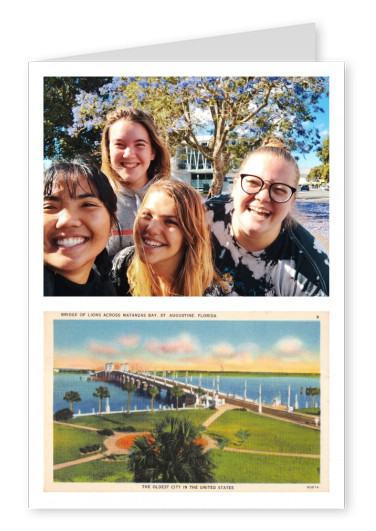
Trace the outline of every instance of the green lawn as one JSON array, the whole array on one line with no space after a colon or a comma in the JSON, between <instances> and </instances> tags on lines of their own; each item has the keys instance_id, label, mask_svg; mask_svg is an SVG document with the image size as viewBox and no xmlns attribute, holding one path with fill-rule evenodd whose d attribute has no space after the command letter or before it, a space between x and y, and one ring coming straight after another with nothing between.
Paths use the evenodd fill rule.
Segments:
<instances>
[{"instance_id":1,"label":"green lawn","mask_svg":"<svg viewBox=\"0 0 376 531\"><path fill-rule=\"evenodd\" d=\"M160 419L167 414L183 416L189 419L198 425L202 424L205 420L215 413L215 411L206 409L204 410L187 409L176 412L172 410L168 411L148 412L141 412L108 414L100 416L96 415L78 417L69 421L69 423L93 427L100 429L107 428L113 429L119 426L133 426L138 431L150 430L153 428L155 421Z\"/></svg>"},{"instance_id":2,"label":"green lawn","mask_svg":"<svg viewBox=\"0 0 376 531\"><path fill-rule=\"evenodd\" d=\"M126 464L126 460L110 461L99 459L97 460L77 465L54 471L54 481L59 482L110 482L114 483L119 482L123 483L132 482L133 474L127 470Z\"/></svg>"},{"instance_id":3,"label":"green lawn","mask_svg":"<svg viewBox=\"0 0 376 531\"><path fill-rule=\"evenodd\" d=\"M226 437L229 441L226 446L238 448L291 453L320 454L320 432L312 429L279 420L274 418L263 416L247 411L235 411L226 412L222 415L212 424L208 427L207 434L213 436ZM248 430L251 435L249 437L242 446L235 435L239 429Z\"/></svg>"},{"instance_id":4,"label":"green lawn","mask_svg":"<svg viewBox=\"0 0 376 531\"><path fill-rule=\"evenodd\" d=\"M74 460L84 457L79 453L79 448L88 445L99 444L103 446L104 437L93 431L79 429L72 427L54 424L54 464L57 464Z\"/></svg>"},{"instance_id":5,"label":"green lawn","mask_svg":"<svg viewBox=\"0 0 376 531\"><path fill-rule=\"evenodd\" d=\"M216 467L215 476L216 482L221 483L319 483L320 479L320 460L318 459L275 456L238 453L226 451L214 451L213 454Z\"/></svg>"},{"instance_id":6,"label":"green lawn","mask_svg":"<svg viewBox=\"0 0 376 531\"><path fill-rule=\"evenodd\" d=\"M318 483L320 479L319 468L320 464L319 459L256 455L223 451L212 451L215 465L215 483ZM127 470L125 458L113 462L102 460L102 459L65 468L54 472L54 482L98 482L127 483L132 482L132 474Z\"/></svg>"}]
</instances>

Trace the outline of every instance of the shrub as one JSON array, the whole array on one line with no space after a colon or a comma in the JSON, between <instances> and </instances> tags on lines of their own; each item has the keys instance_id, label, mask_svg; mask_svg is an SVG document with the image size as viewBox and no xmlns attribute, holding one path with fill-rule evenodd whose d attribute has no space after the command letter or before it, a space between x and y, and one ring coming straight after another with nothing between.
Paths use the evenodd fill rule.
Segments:
<instances>
[{"instance_id":1,"label":"shrub","mask_svg":"<svg viewBox=\"0 0 376 531\"><path fill-rule=\"evenodd\" d=\"M80 453L84 454L91 453L98 451L101 448L99 444L95 444L93 445L88 445L85 447L83 447L79 448Z\"/></svg>"},{"instance_id":2,"label":"shrub","mask_svg":"<svg viewBox=\"0 0 376 531\"><path fill-rule=\"evenodd\" d=\"M56 421L63 421L71 419L73 417L73 413L69 408L66 408L59 410L53 415L53 419Z\"/></svg>"},{"instance_id":3,"label":"shrub","mask_svg":"<svg viewBox=\"0 0 376 531\"><path fill-rule=\"evenodd\" d=\"M115 428L115 431L124 432L136 432L136 428L132 426L119 426Z\"/></svg>"},{"instance_id":4,"label":"shrub","mask_svg":"<svg viewBox=\"0 0 376 531\"><path fill-rule=\"evenodd\" d=\"M105 429L99 430L96 432L101 435L108 436L114 435L114 433L111 429L107 428L103 428Z\"/></svg>"}]
</instances>

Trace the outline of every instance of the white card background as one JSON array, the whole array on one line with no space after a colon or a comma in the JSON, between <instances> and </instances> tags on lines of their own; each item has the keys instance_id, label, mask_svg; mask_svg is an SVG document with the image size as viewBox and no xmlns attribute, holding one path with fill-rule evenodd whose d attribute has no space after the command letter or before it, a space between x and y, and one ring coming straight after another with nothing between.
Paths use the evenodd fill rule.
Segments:
<instances>
[{"instance_id":1,"label":"white card background","mask_svg":"<svg viewBox=\"0 0 376 531\"><path fill-rule=\"evenodd\" d=\"M347 530L372 521L374 497L369 453L365 449L365 441L372 439L367 408L359 407L359 402L371 403L374 391L375 358L372 353L374 320L372 306L376 294L374 284L362 281L375 257L375 250L368 247L373 225L373 211L364 195L375 179L370 168L370 155L373 151L374 125L370 117L369 102L365 95L365 79L369 87L375 85L375 70L369 66L373 63L374 20L369 2L360 0L354 9L344 9L339 12L337 3L317 0L314 5L293 0L287 6L277 0L269 0L268 5L239 0L235 9L213 9L212 3L190 0L190 10L184 12L184 21L173 0L166 0L145 6L141 17L136 6L124 7L124 2L116 0L106 10L107 22L102 24L103 3L97 0L79 3L67 0L64 6L41 0L23 5L6 3L3 7L3 30L0 37L2 48L2 77L9 81L0 85L2 100L7 103L2 110L3 123L8 125L1 133L7 155L3 161L3 193L9 199L13 195L15 176L20 178L20 194L17 201L16 225L20 250L18 260L10 260L13 274L9 275L9 259L0 263L2 278L12 277L3 287L3 343L5 351L20 365L20 387L15 395L12 378L5 381L5 394L12 399L13 408L20 412L17 437L12 440L12 452L17 458L3 460L3 477L6 482L7 499L2 512L3 521L12 521L14 525L62 530L68 526L72 529L95 523L99 525L123 525L124 512L31 511L27 510L27 361L28 342L27 329L27 180L27 62L32 61L166 42L276 27L315 21L317 30L317 59L322 60L345 60L347 69L346 128L346 219L347 359L347 479L347 510L343 512L333 511L293 511L221 512L219 520L213 511L169 511L168 522L182 529L191 529L193 525L207 525L215 520L217 529L227 529L233 525L276 526L280 529L302 526L306 529L316 529L321 524L337 525ZM165 529L166 513L158 511L134 512L127 514L127 523L134 525L152 525L154 529ZM9 241L8 229L10 220L14 219L14 202L8 200L0 211L3 240ZM3 456L9 452L9 438L2 438L1 445ZM77 21L85 21L86 31L77 31ZM113 23L117 15L123 17L120 24ZM17 105L9 103L9 93Z\"/></svg>"},{"instance_id":2,"label":"white card background","mask_svg":"<svg viewBox=\"0 0 376 531\"><path fill-rule=\"evenodd\" d=\"M32 63L30 68L30 242L33 249L29 264L31 281L29 286L30 302L30 406L30 452L33 457L30 463L30 501L33 508L89 508L107 507L116 508L129 507L130 499L135 507L164 508L178 507L211 508L237 507L242 508L293 508L322 507L339 508L343 506L343 458L339 449L343 443L343 346L344 222L343 109L343 65L339 63L292 62L288 63L207 62L130 62L80 62L54 62ZM329 311L330 317L330 458L330 489L328 493L308 493L303 497L290 492L287 501L282 493L238 493L234 496L215 493L177 493L155 493L152 497L143 493L126 493L127 501L124 505L124 494L112 493L110 497L101 493L44 493L38 481L43 462L43 421L37 413L43 405L43 358L36 354L43 351L43 311L85 311L89 310L120 311L126 309L156 311L180 310L185 312L197 310L214 311L220 309L216 297L203 298L199 301L195 298L126 298L107 298L88 301L85 297L75 298L43 297L42 276L42 228L41 223L42 199L38 185L42 171L42 159L37 155L43 151L42 93L43 76L102 76L108 72L113 76L128 75L132 76L205 75L241 75L246 72L260 76L277 75L329 76L330 88L331 189L330 196L330 297L275 297L229 297L225 299L227 311Z\"/></svg>"}]
</instances>

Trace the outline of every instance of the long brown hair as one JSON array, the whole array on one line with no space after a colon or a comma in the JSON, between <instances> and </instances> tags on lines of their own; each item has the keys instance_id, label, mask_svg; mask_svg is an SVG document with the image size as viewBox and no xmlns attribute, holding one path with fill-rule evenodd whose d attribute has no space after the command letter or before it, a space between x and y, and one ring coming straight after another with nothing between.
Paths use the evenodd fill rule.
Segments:
<instances>
[{"instance_id":1,"label":"long brown hair","mask_svg":"<svg viewBox=\"0 0 376 531\"><path fill-rule=\"evenodd\" d=\"M118 190L119 180L119 176L113 169L110 161L109 134L111 126L119 120L125 120L138 123L146 129L149 135L151 144L155 152L155 158L150 163L147 173L147 177L150 181L152 178L161 179L169 179L171 167L170 160L170 154L167 146L159 135L157 128L152 119L148 114L140 109L128 106L116 109L107 114L105 126L102 133L101 148L102 163L101 170L110 180L116 192Z\"/></svg>"},{"instance_id":2,"label":"long brown hair","mask_svg":"<svg viewBox=\"0 0 376 531\"><path fill-rule=\"evenodd\" d=\"M205 209L199 194L192 186L180 181L163 180L155 183L147 191L134 224L135 256L128 270L127 275L130 288L130 293L134 296L170 295L189 296L202 296L204 292L215 280L220 282L218 275L214 272L210 232L206 222ZM183 234L185 250L181 265L170 286L161 287L150 264L142 262L138 251L138 246L142 245L139 228L139 219L142 213L142 207L153 192L160 192L164 193L173 199L179 227Z\"/></svg>"}]
</instances>

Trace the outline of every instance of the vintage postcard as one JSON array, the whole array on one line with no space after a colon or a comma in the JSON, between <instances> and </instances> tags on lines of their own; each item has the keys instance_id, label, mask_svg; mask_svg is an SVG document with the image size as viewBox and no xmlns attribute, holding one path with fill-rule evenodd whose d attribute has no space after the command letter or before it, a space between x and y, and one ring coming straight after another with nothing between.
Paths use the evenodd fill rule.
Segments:
<instances>
[{"instance_id":1,"label":"vintage postcard","mask_svg":"<svg viewBox=\"0 0 376 531\"><path fill-rule=\"evenodd\" d=\"M45 490L56 492L129 492L224 492L280 491L297 492L329 492L328 441L329 430L328 313L278 313L216 312L212 313L182 312L88 312L46 312L45 317Z\"/></svg>"}]
</instances>

